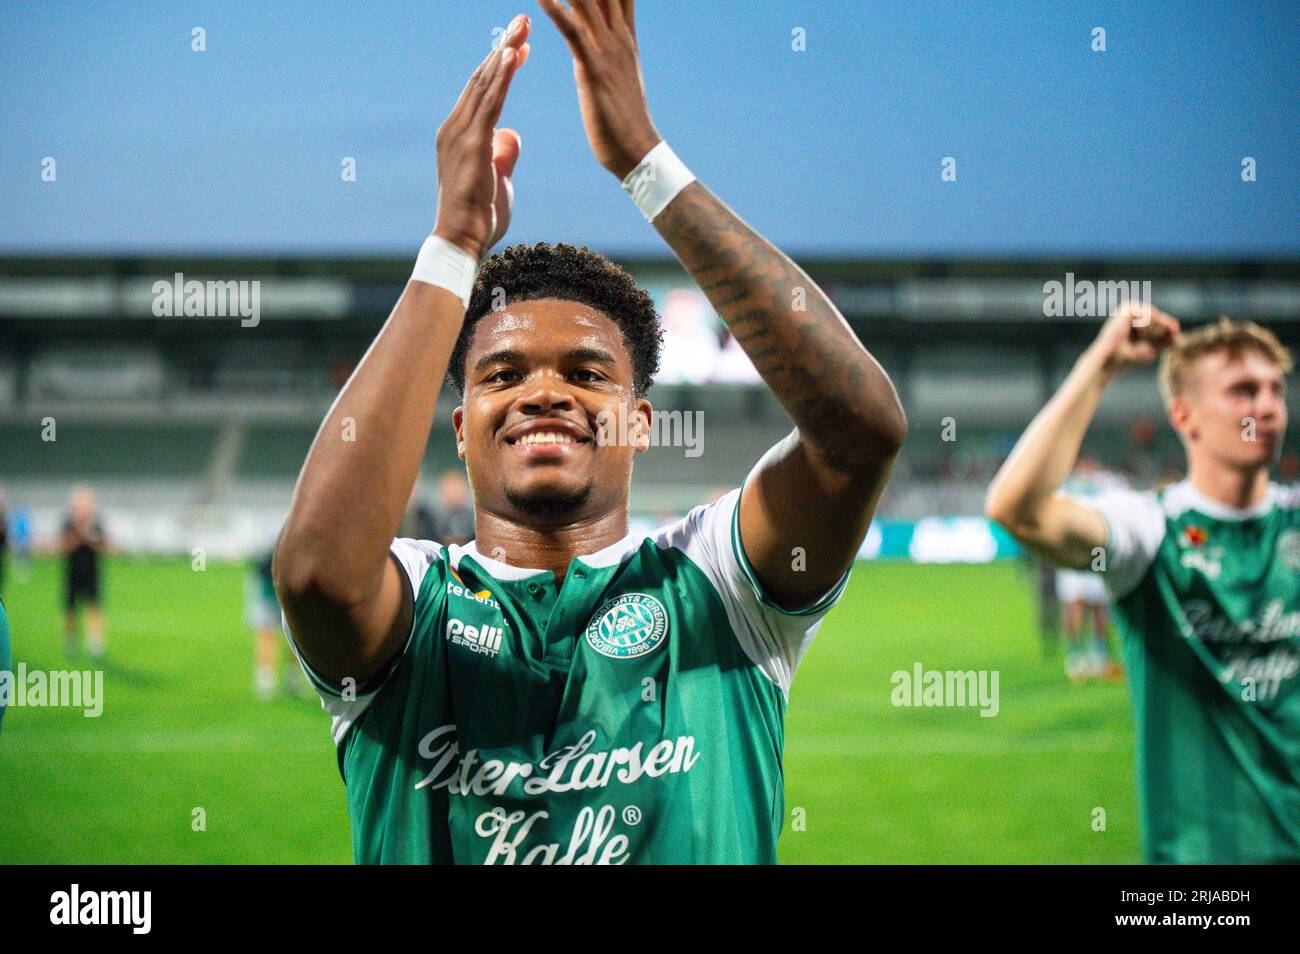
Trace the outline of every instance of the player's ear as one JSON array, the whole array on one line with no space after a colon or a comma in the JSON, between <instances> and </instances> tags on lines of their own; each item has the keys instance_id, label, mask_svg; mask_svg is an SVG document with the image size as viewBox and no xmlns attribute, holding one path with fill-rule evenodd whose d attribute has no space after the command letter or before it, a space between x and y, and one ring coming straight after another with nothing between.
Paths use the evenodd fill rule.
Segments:
<instances>
[{"instance_id":1,"label":"player's ear","mask_svg":"<svg viewBox=\"0 0 1300 954\"><path fill-rule=\"evenodd\" d=\"M1192 415L1190 405L1185 395L1176 395L1171 399L1167 412L1169 423L1179 435L1185 439L1190 440L1196 437L1195 429L1191 420Z\"/></svg>"},{"instance_id":2,"label":"player's ear","mask_svg":"<svg viewBox=\"0 0 1300 954\"><path fill-rule=\"evenodd\" d=\"M452 421L455 433L457 452L459 459L465 460L464 417L464 405L459 405L452 411Z\"/></svg>"},{"instance_id":3,"label":"player's ear","mask_svg":"<svg viewBox=\"0 0 1300 954\"><path fill-rule=\"evenodd\" d=\"M633 405L631 417L635 431L634 448L638 453L647 451L650 447L651 431L651 424L653 417L653 409L648 399L640 398Z\"/></svg>"}]
</instances>

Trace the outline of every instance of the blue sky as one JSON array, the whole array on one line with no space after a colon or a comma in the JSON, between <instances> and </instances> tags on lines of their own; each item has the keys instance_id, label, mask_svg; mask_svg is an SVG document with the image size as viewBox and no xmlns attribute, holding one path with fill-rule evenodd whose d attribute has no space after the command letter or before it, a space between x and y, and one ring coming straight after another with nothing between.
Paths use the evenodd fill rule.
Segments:
<instances>
[{"instance_id":1,"label":"blue sky","mask_svg":"<svg viewBox=\"0 0 1300 954\"><path fill-rule=\"evenodd\" d=\"M767 236L794 254L889 256L1195 255L1233 257L1294 255L1300 245L1296 164L1300 127L1300 5L1289 3L878 3L783 0L641 0L638 27L651 110L659 130L700 177ZM0 252L412 254L434 222L434 133L497 28L522 9L535 19L532 58L517 78L502 121L523 135L513 241L565 240L619 255L667 251L590 153L581 128L567 49L534 0L418 3L4 3L0 13ZM190 51L191 28L206 30L207 52ZM357 182L341 181L344 156L357 159ZM1108 52L1091 51L1091 30L1104 27ZM957 159L957 181L941 181L941 160ZM1245 155L1257 161L1257 182L1240 180ZM40 181L44 156L57 161L56 182ZM793 28L806 30L806 51L791 50Z\"/></svg>"}]
</instances>

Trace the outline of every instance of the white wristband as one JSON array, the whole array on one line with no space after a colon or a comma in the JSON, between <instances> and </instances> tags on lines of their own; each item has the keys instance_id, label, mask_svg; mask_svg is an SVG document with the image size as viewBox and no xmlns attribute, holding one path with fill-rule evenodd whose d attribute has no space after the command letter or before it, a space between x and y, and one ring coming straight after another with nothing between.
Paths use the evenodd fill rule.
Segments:
<instances>
[{"instance_id":1,"label":"white wristband","mask_svg":"<svg viewBox=\"0 0 1300 954\"><path fill-rule=\"evenodd\" d=\"M424 241L419 252L410 280L423 282L441 287L455 294L467 309L480 264L473 256L457 246L437 236L430 235Z\"/></svg>"},{"instance_id":2,"label":"white wristband","mask_svg":"<svg viewBox=\"0 0 1300 954\"><path fill-rule=\"evenodd\" d=\"M622 184L646 219L651 222L680 192L696 178L665 142L661 141L651 149L624 179Z\"/></svg>"}]
</instances>

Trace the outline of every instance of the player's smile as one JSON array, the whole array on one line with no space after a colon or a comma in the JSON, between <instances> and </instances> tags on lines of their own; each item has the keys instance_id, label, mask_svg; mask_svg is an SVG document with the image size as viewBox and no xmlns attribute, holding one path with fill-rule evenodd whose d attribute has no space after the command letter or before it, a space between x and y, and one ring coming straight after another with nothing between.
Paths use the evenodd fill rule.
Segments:
<instances>
[{"instance_id":1,"label":"player's smile","mask_svg":"<svg viewBox=\"0 0 1300 954\"><path fill-rule=\"evenodd\" d=\"M529 460L561 460L592 443L590 435L577 425L557 418L547 418L530 421L507 431L503 438L506 444Z\"/></svg>"},{"instance_id":2,"label":"player's smile","mask_svg":"<svg viewBox=\"0 0 1300 954\"><path fill-rule=\"evenodd\" d=\"M564 509L571 513L611 507L628 484L636 448L630 440L606 440L599 422L629 418L619 410L633 392L633 366L619 327L601 312L580 302L551 299L533 299L514 302L481 318L469 348L464 404L452 418L458 428L458 439L478 500L502 502L497 506L510 511L533 505ZM642 399L638 408L648 419L650 405Z\"/></svg>"}]
</instances>

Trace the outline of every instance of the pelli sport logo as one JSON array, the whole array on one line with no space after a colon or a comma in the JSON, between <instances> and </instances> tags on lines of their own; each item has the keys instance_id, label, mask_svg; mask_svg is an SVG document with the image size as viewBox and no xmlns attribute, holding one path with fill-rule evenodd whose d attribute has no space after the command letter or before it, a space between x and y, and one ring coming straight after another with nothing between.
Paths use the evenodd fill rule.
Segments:
<instances>
[{"instance_id":1,"label":"pelli sport logo","mask_svg":"<svg viewBox=\"0 0 1300 954\"><path fill-rule=\"evenodd\" d=\"M604 656L619 659L639 658L653 651L665 641L668 625L666 609L658 599L647 594L632 593L620 596L604 604L597 612L586 629L585 637L590 646Z\"/></svg>"},{"instance_id":2,"label":"pelli sport logo","mask_svg":"<svg viewBox=\"0 0 1300 954\"><path fill-rule=\"evenodd\" d=\"M494 659L500 651L503 637L503 628L484 624L480 626L470 625L457 618L448 619L446 638L452 643L463 646L473 652L483 654Z\"/></svg>"}]
</instances>

